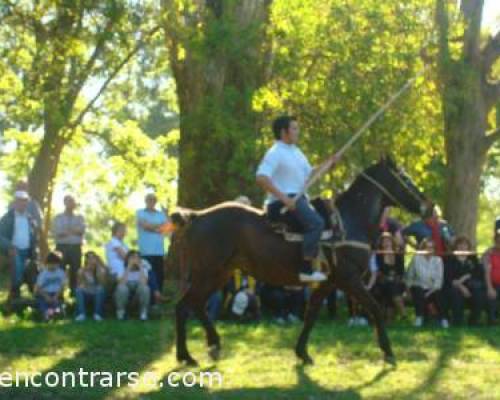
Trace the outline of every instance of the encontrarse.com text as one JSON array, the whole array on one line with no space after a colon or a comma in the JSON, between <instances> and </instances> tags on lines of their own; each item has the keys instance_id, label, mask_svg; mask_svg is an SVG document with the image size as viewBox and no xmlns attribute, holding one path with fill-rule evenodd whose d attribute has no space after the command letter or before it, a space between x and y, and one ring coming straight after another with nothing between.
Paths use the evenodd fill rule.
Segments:
<instances>
[{"instance_id":1,"label":"encontrarse.com text","mask_svg":"<svg viewBox=\"0 0 500 400\"><path fill-rule=\"evenodd\" d=\"M81 368L78 372L46 372L42 373L14 372L0 372L0 387L7 387L11 388L22 387L32 387L36 388L45 387L84 388L111 388L145 386L160 388L165 386L170 387L222 387L222 375L218 372L182 372L184 373L170 372L165 378L154 372L146 372L142 373L134 372L104 372L86 371Z\"/></svg>"}]
</instances>

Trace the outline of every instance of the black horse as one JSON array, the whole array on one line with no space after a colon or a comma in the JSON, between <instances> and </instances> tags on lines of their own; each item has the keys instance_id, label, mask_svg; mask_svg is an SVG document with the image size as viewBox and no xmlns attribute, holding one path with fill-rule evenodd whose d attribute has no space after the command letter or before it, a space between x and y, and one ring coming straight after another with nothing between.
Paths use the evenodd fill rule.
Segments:
<instances>
[{"instance_id":1,"label":"black horse","mask_svg":"<svg viewBox=\"0 0 500 400\"><path fill-rule=\"evenodd\" d=\"M224 203L202 211L184 210L172 215L173 221L181 227L174 233L167 258L167 268L177 267L185 274L187 286L176 306L177 360L191 364L197 363L189 354L186 342L186 320L190 309L205 327L210 356L215 359L219 357L220 339L213 325L208 319L205 308L207 300L212 293L225 285L236 267L262 281L274 285L303 285L298 279L301 258L301 244L288 242L275 232L261 210L234 203ZM423 213L430 204L405 173L399 169L391 159L383 159L361 173L347 191L337 198L335 203L342 219L345 231L344 239L334 243L327 257L330 271L329 279L322 283L313 291L306 311L304 325L296 347L296 355L306 363L313 363L307 351L307 340L323 301L335 286L340 288L364 307L373 321L378 338L378 342L387 362L395 363L394 357L378 304L362 284L362 274L367 270L370 256L370 244L377 232L382 211L388 206L396 206L417 214Z\"/></svg>"}]
</instances>

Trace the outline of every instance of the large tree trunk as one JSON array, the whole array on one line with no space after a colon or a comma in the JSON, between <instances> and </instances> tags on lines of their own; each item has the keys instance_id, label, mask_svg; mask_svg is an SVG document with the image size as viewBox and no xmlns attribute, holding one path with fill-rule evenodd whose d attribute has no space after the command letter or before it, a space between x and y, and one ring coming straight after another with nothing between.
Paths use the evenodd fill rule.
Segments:
<instances>
[{"instance_id":1,"label":"large tree trunk","mask_svg":"<svg viewBox=\"0 0 500 400\"><path fill-rule=\"evenodd\" d=\"M500 33L490 39L483 50L480 45L482 11L484 4L482 0L462 0L460 7L461 14L464 19L465 27L461 57L452 57L449 44L450 40L448 12L448 2L444 0L437 0L437 21L439 33L439 83L442 95L447 170L446 175L445 216L458 235L467 235L475 244L481 186L481 178L487 158L488 151L498 136L498 132L488 136L488 115L497 101L500 94L497 84L491 84L489 77L493 63L500 53Z\"/></svg>"},{"instance_id":2,"label":"large tree trunk","mask_svg":"<svg viewBox=\"0 0 500 400\"><path fill-rule=\"evenodd\" d=\"M197 1L197 9L191 14L176 15L172 4L167 1L166 8L169 17L165 27L167 44L170 52L172 68L176 82L180 111L179 186L179 205L200 208L233 198L241 193L256 198L256 188L254 182L254 171L257 160L255 151L260 118L252 110L252 94L266 81L268 74L268 56L269 48L266 31L270 0L243 0L238 2L218 0L214 1ZM201 37L200 41L193 41L191 37ZM178 52L185 52L181 58Z\"/></svg>"},{"instance_id":3,"label":"large tree trunk","mask_svg":"<svg viewBox=\"0 0 500 400\"><path fill-rule=\"evenodd\" d=\"M450 223L457 234L466 236L474 242L476 237L476 228L478 219L479 203L481 188L481 177L485 162L485 152L474 150L474 142L468 138L464 130L456 130L455 135L462 135L464 140L454 140L450 145L451 148L447 153L446 189L445 206L445 217ZM458 145L460 141L466 146L470 145L470 150L461 149Z\"/></svg>"}]
</instances>

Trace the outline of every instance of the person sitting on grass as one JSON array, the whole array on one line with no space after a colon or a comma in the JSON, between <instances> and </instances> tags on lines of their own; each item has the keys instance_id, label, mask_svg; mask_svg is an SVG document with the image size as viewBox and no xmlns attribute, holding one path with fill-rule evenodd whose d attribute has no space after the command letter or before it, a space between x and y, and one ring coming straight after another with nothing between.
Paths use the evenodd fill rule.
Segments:
<instances>
[{"instance_id":1,"label":"person sitting on grass","mask_svg":"<svg viewBox=\"0 0 500 400\"><path fill-rule=\"evenodd\" d=\"M215 320L219 313L233 320L245 322L250 321L256 321L260 319L260 300L258 296L257 283L253 277L243 274L240 269L236 269L233 273L232 277L226 285L222 293L214 292L207 303L207 312L211 321ZM236 200L243 203L242 199Z\"/></svg>"},{"instance_id":2,"label":"person sitting on grass","mask_svg":"<svg viewBox=\"0 0 500 400\"><path fill-rule=\"evenodd\" d=\"M148 319L148 309L150 302L150 289L148 285L148 273L141 259L138 251L134 250L130 250L127 254L125 260L125 270L123 274L119 279L115 294L115 298L117 311L117 318L122 321L125 316L125 310L127 305L131 299L137 298L139 302L140 312L140 318L143 322Z\"/></svg>"},{"instance_id":3,"label":"person sitting on grass","mask_svg":"<svg viewBox=\"0 0 500 400\"><path fill-rule=\"evenodd\" d=\"M44 321L48 321L52 319L63 312L62 296L67 280L65 272L61 267L62 259L62 255L58 252L48 252L46 260L46 267L39 274L37 278L34 290L38 309L41 313Z\"/></svg>"},{"instance_id":4,"label":"person sitting on grass","mask_svg":"<svg viewBox=\"0 0 500 400\"><path fill-rule=\"evenodd\" d=\"M485 287L483 266L479 262L476 255L472 254L466 254L472 252L472 245L469 239L464 236L460 236L455 239L453 249L455 254L444 258L444 279L443 292L451 306L452 324L458 326L463 324L464 317L465 303L470 300L471 310L469 324L474 326L478 322L481 311L481 305Z\"/></svg>"},{"instance_id":5,"label":"person sitting on grass","mask_svg":"<svg viewBox=\"0 0 500 400\"><path fill-rule=\"evenodd\" d=\"M103 305L105 298L105 286L108 275L108 271L102 260L96 253L90 251L85 254L83 268L78 271L77 278L77 287L75 292L77 311L76 321L84 321L86 318L85 306L87 302L94 302L94 312L93 317L95 321L101 321L103 314Z\"/></svg>"},{"instance_id":6,"label":"person sitting on grass","mask_svg":"<svg viewBox=\"0 0 500 400\"><path fill-rule=\"evenodd\" d=\"M433 304L437 310L440 321L443 328L449 328L449 323L445 316L443 305L441 288L443 284L443 262L441 257L435 255L435 246L433 241L429 238L423 240L419 247L422 254L416 254L413 258L410 264L407 275L407 285L410 289L414 303L416 316L415 323L415 327L422 327L426 314L428 304Z\"/></svg>"}]
</instances>

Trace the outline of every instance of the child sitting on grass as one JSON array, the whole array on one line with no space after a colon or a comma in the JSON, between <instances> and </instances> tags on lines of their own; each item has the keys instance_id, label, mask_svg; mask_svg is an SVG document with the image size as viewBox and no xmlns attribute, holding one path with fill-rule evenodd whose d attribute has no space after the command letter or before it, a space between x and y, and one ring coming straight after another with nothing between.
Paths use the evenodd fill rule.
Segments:
<instances>
[{"instance_id":1,"label":"child sitting on grass","mask_svg":"<svg viewBox=\"0 0 500 400\"><path fill-rule=\"evenodd\" d=\"M60 266L62 262L62 255L58 252L49 252L46 259L46 268L40 272L36 280L35 291L37 306L43 317L44 321L48 321L62 313L62 295L67 279L64 271Z\"/></svg>"}]
</instances>

